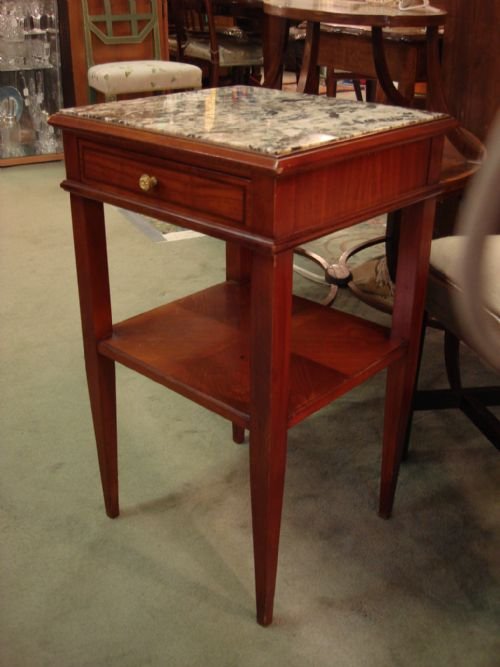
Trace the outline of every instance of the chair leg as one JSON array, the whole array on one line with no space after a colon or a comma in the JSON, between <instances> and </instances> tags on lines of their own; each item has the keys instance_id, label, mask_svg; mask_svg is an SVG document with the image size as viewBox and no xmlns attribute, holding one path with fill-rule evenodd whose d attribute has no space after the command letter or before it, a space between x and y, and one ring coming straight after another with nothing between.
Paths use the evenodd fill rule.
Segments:
<instances>
[{"instance_id":1,"label":"chair leg","mask_svg":"<svg viewBox=\"0 0 500 667\"><path fill-rule=\"evenodd\" d=\"M363 102L363 97L361 85L359 79L353 79L352 81L356 96L357 101Z\"/></svg>"},{"instance_id":2,"label":"chair leg","mask_svg":"<svg viewBox=\"0 0 500 667\"><path fill-rule=\"evenodd\" d=\"M459 407L491 443L498 449L500 449L500 422L492 412L487 408L488 400L484 400L480 395L463 388L460 369L460 340L447 330L445 330L444 345L444 350L446 370L449 383L452 391L457 395L458 405ZM491 387L491 392L495 393L495 388ZM498 394L498 386L496 389Z\"/></svg>"},{"instance_id":3,"label":"chair leg","mask_svg":"<svg viewBox=\"0 0 500 667\"><path fill-rule=\"evenodd\" d=\"M210 69L210 86L213 87L218 87L219 83L220 73L220 67L218 63L213 63L212 61Z\"/></svg>"},{"instance_id":4,"label":"chair leg","mask_svg":"<svg viewBox=\"0 0 500 667\"><path fill-rule=\"evenodd\" d=\"M377 81L374 79L367 79L365 86L366 93L365 94L366 102L375 102L376 97Z\"/></svg>"},{"instance_id":5,"label":"chair leg","mask_svg":"<svg viewBox=\"0 0 500 667\"><path fill-rule=\"evenodd\" d=\"M444 335L444 352L446 372L450 388L443 389L415 391L413 402L413 410L460 409L495 447L500 450L500 421L488 407L500 405L500 386L465 388L462 385L460 367L460 340L445 328Z\"/></svg>"},{"instance_id":6,"label":"chair leg","mask_svg":"<svg viewBox=\"0 0 500 667\"><path fill-rule=\"evenodd\" d=\"M337 81L334 69L330 67L326 68L326 76L325 80L326 86L326 97L336 97L337 91Z\"/></svg>"},{"instance_id":7,"label":"chair leg","mask_svg":"<svg viewBox=\"0 0 500 667\"><path fill-rule=\"evenodd\" d=\"M500 422L493 412L490 411L482 401L477 399L472 393L465 392L461 404L461 408L463 412L492 444L496 449L500 451ZM496 387L497 393L500 388Z\"/></svg>"},{"instance_id":8,"label":"chair leg","mask_svg":"<svg viewBox=\"0 0 500 667\"><path fill-rule=\"evenodd\" d=\"M252 86L260 86L262 79L262 69L258 66L252 66L250 70L248 78L248 84Z\"/></svg>"},{"instance_id":9,"label":"chair leg","mask_svg":"<svg viewBox=\"0 0 500 667\"><path fill-rule=\"evenodd\" d=\"M326 93L327 97L336 97L337 91L337 77L335 74L335 70L331 67L327 67L325 80L326 86ZM352 81L357 101L363 101L363 96L362 91L361 84L359 79L352 79Z\"/></svg>"},{"instance_id":10,"label":"chair leg","mask_svg":"<svg viewBox=\"0 0 500 667\"><path fill-rule=\"evenodd\" d=\"M445 329L444 340L444 352L447 377L452 390L460 391L462 387L460 368L460 341L452 333Z\"/></svg>"}]
</instances>

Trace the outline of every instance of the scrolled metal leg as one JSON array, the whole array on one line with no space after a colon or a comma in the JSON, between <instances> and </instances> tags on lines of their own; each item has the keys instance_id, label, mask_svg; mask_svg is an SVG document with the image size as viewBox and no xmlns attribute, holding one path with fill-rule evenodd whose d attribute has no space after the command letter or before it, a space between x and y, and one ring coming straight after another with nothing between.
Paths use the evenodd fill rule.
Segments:
<instances>
[{"instance_id":1,"label":"scrolled metal leg","mask_svg":"<svg viewBox=\"0 0 500 667\"><path fill-rule=\"evenodd\" d=\"M348 260L354 255L368 248L385 242L386 236L380 236L370 240L360 243L350 249L343 252L339 258L338 262L332 263L327 262L323 257L303 247L299 247L294 250L294 253L306 258L321 267L324 273L323 276L308 270L294 263L294 272L311 281L320 284L327 284L330 288L328 294L321 302L322 305L329 306L333 303L338 293L338 289L347 287L362 300L370 304L371 302L362 291L358 289L353 281L353 277L348 265ZM387 310L383 306L382 310Z\"/></svg>"}]
</instances>

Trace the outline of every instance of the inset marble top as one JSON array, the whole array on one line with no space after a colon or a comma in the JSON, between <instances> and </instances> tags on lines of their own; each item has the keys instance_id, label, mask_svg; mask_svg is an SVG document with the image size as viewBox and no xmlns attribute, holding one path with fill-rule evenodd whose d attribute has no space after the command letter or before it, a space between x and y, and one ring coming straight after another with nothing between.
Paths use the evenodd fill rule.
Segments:
<instances>
[{"instance_id":1,"label":"inset marble top","mask_svg":"<svg viewBox=\"0 0 500 667\"><path fill-rule=\"evenodd\" d=\"M172 136L204 142L278 157L288 154L362 136L428 122L444 116L443 114L399 107L278 91L259 87L236 86L200 90L72 108L62 109L61 114Z\"/></svg>"}]
</instances>

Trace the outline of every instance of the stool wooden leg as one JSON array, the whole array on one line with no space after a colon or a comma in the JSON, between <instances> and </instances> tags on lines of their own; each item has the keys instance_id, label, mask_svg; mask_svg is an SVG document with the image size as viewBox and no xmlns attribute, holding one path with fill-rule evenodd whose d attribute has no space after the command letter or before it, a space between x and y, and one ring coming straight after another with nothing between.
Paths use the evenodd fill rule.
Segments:
<instances>
[{"instance_id":1,"label":"stool wooden leg","mask_svg":"<svg viewBox=\"0 0 500 667\"><path fill-rule=\"evenodd\" d=\"M109 517L116 517L119 513L118 490L116 402L115 386L115 371L114 362L98 354L98 342L111 335L112 327L108 270L103 208L102 203L85 199L72 195L71 201L76 259L86 372L96 441L101 479L106 511Z\"/></svg>"}]
</instances>

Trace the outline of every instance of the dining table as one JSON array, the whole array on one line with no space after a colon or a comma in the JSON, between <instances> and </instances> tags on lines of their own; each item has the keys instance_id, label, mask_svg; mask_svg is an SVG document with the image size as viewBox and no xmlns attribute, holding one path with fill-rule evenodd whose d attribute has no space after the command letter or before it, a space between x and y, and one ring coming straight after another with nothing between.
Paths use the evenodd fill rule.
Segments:
<instances>
[{"instance_id":1,"label":"dining table","mask_svg":"<svg viewBox=\"0 0 500 667\"><path fill-rule=\"evenodd\" d=\"M374 64L378 81L391 104L408 106L409 100L395 87L387 61L384 40L384 30L424 30L426 45L426 63L429 107L443 110L444 100L442 93L439 53L440 31L446 20L446 11L425 5L400 9L398 3L393 0L376 1L372 0L263 0L263 10L265 14L265 86L280 88L283 58L286 46L289 21L306 22L307 28L304 56L298 86L299 92L316 93L318 89L318 58L321 24L351 27L366 27L370 29Z\"/></svg>"}]
</instances>

